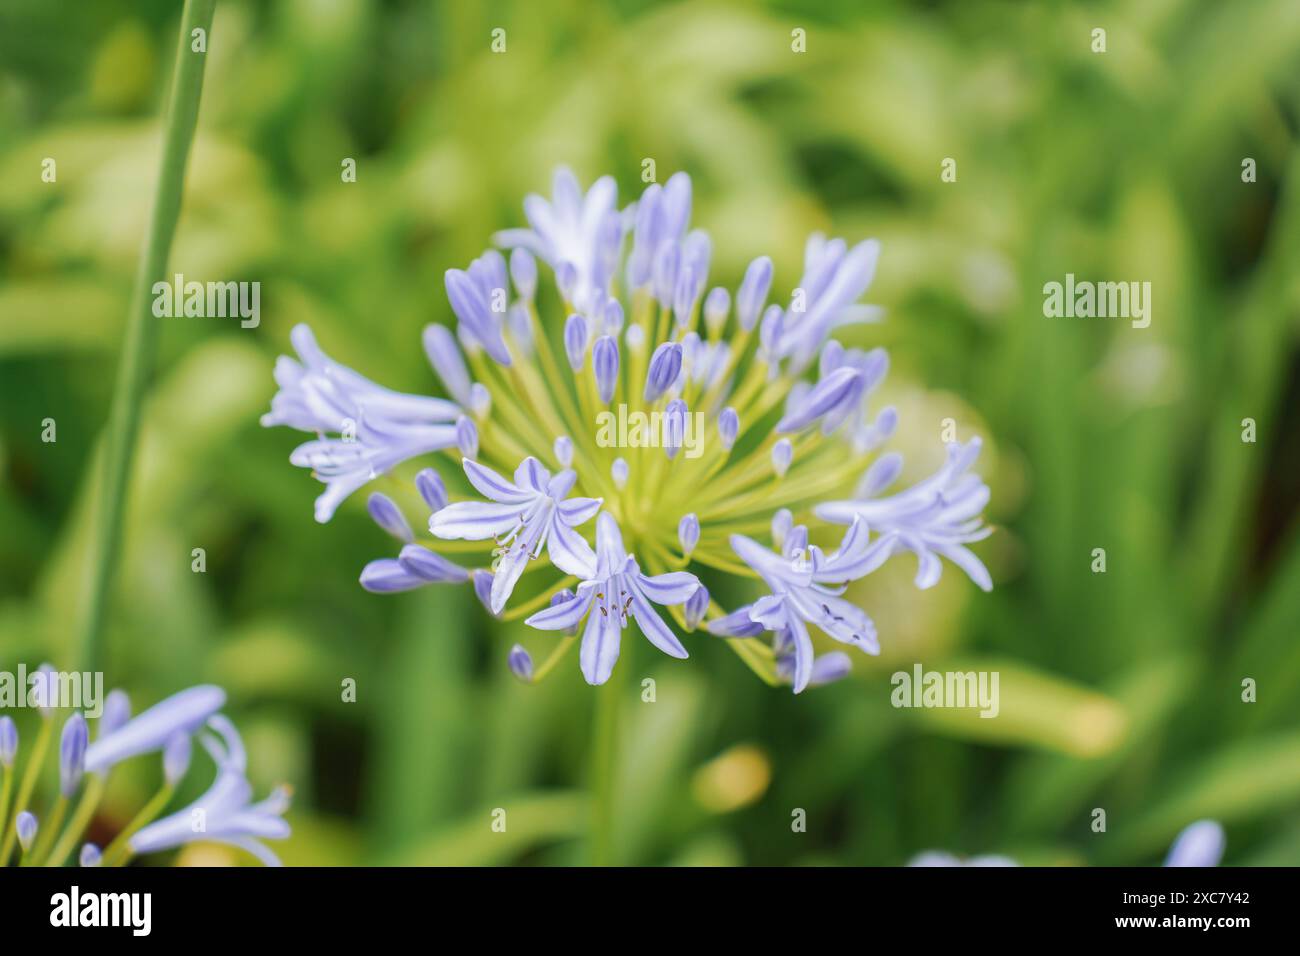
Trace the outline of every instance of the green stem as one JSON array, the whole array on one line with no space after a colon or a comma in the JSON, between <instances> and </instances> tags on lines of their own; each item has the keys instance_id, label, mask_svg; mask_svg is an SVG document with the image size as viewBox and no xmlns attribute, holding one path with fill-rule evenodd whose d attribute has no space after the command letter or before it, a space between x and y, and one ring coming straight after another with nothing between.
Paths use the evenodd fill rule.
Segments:
<instances>
[{"instance_id":1,"label":"green stem","mask_svg":"<svg viewBox=\"0 0 1300 956\"><path fill-rule=\"evenodd\" d=\"M96 774L88 775L88 781L79 803L62 835L43 865L47 867L60 867L65 863L69 855L75 848L76 842L91 821L105 788L104 778Z\"/></svg>"},{"instance_id":2,"label":"green stem","mask_svg":"<svg viewBox=\"0 0 1300 956\"><path fill-rule=\"evenodd\" d=\"M185 172L198 114L206 52L192 52L192 31L202 29L206 38L210 31L215 0L186 0L169 104L164 125L161 168L151 210L149 228L134 285L110 413L98 505L99 524L91 555L93 576L75 658L80 669L96 670L105 608L113 568L117 565L129 471L138 433L142 399L156 349L157 323L150 306L152 284L164 278L182 199Z\"/></svg>"},{"instance_id":3,"label":"green stem","mask_svg":"<svg viewBox=\"0 0 1300 956\"><path fill-rule=\"evenodd\" d=\"M40 730L32 750L12 808L12 820L8 819L0 822L4 827L3 839L0 843L0 867L6 866L11 853L16 836L15 822L18 814L26 809L40 773L40 769L50 742L53 728L53 719L43 716Z\"/></svg>"},{"instance_id":4,"label":"green stem","mask_svg":"<svg viewBox=\"0 0 1300 956\"><path fill-rule=\"evenodd\" d=\"M101 859L101 865L106 868L123 865L132 855L129 845L130 838L151 821L167 806L175 792L175 785L165 783L109 845L103 853Z\"/></svg>"},{"instance_id":5,"label":"green stem","mask_svg":"<svg viewBox=\"0 0 1300 956\"><path fill-rule=\"evenodd\" d=\"M591 845L591 862L593 866L609 866L613 864L614 852L615 806L616 790L615 781L618 769L619 716L622 704L621 673L630 667L631 661L624 660L621 667L616 665L607 683L596 690L595 719L591 773L591 786L593 795Z\"/></svg>"},{"instance_id":6,"label":"green stem","mask_svg":"<svg viewBox=\"0 0 1300 956\"><path fill-rule=\"evenodd\" d=\"M13 767L8 767L1 770L4 776L3 782L0 786L0 829L7 831L9 824L9 808L12 795L14 774ZM0 859L0 867L6 866L7 852Z\"/></svg>"},{"instance_id":7,"label":"green stem","mask_svg":"<svg viewBox=\"0 0 1300 956\"><path fill-rule=\"evenodd\" d=\"M24 855L22 866L40 866L59 833L66 815L69 802L67 796L59 795L47 820L42 821L39 833L30 853Z\"/></svg>"}]
</instances>

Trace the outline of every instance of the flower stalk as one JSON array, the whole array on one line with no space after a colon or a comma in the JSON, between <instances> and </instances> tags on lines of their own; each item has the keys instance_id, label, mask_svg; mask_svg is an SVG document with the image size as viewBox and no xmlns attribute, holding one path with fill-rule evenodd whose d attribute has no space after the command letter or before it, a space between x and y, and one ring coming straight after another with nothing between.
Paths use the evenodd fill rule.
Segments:
<instances>
[{"instance_id":1,"label":"flower stalk","mask_svg":"<svg viewBox=\"0 0 1300 956\"><path fill-rule=\"evenodd\" d=\"M98 502L98 527L91 551L92 581L74 658L82 670L96 670L107 599L120 544L128 480L138 433L143 396L156 351L158 332L150 306L150 291L155 281L164 279L182 200L185 172L198 116L206 53L192 51L194 30L210 31L216 0L185 0L170 98L164 123L161 167L149 220L149 226L133 289L110 412Z\"/></svg>"}]
</instances>

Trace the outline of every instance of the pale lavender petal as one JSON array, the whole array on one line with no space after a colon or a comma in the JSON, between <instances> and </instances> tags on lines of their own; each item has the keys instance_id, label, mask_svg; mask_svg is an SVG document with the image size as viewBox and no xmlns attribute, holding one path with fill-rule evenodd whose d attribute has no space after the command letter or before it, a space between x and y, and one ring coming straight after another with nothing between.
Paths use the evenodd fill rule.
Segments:
<instances>
[{"instance_id":1,"label":"pale lavender petal","mask_svg":"<svg viewBox=\"0 0 1300 956\"><path fill-rule=\"evenodd\" d=\"M552 519L547 541L547 551L551 561L554 565L567 573L583 578L589 578L596 572L596 557L594 552L584 539L557 516Z\"/></svg>"},{"instance_id":2,"label":"pale lavender petal","mask_svg":"<svg viewBox=\"0 0 1300 956\"><path fill-rule=\"evenodd\" d=\"M398 560L405 570L427 582L434 583L462 583L468 579L468 571L425 547L415 544L409 544L402 548Z\"/></svg>"},{"instance_id":3,"label":"pale lavender petal","mask_svg":"<svg viewBox=\"0 0 1300 956\"><path fill-rule=\"evenodd\" d=\"M203 725L225 702L225 693L218 686L200 685L180 692L164 700L138 715L112 733L102 736L86 749L85 767L88 772L102 773L120 761L132 757L161 750L173 734L179 731L192 732Z\"/></svg>"},{"instance_id":4,"label":"pale lavender petal","mask_svg":"<svg viewBox=\"0 0 1300 956\"><path fill-rule=\"evenodd\" d=\"M446 539L484 540L502 535L514 528L519 520L521 509L520 505L489 502L458 502L450 505L431 516L429 525L432 535Z\"/></svg>"},{"instance_id":5,"label":"pale lavender petal","mask_svg":"<svg viewBox=\"0 0 1300 956\"><path fill-rule=\"evenodd\" d=\"M648 598L658 604L668 606L682 604L688 601L700 587L699 579L693 574L685 571L674 571L652 576L638 575L637 581L642 590Z\"/></svg>"},{"instance_id":6,"label":"pale lavender petal","mask_svg":"<svg viewBox=\"0 0 1300 956\"><path fill-rule=\"evenodd\" d=\"M654 609L640 589L638 581L631 584L631 614L647 639L656 647L670 656L680 659L688 658L688 652Z\"/></svg>"},{"instance_id":7,"label":"pale lavender petal","mask_svg":"<svg viewBox=\"0 0 1300 956\"><path fill-rule=\"evenodd\" d=\"M731 449L735 443L739 430L739 419L735 408L727 407L720 414L717 422L720 439L725 449Z\"/></svg>"},{"instance_id":8,"label":"pale lavender petal","mask_svg":"<svg viewBox=\"0 0 1300 956\"><path fill-rule=\"evenodd\" d=\"M571 527L576 527L585 523L597 514L603 503L603 498L574 497L562 500L559 504L558 511L565 523Z\"/></svg>"},{"instance_id":9,"label":"pale lavender petal","mask_svg":"<svg viewBox=\"0 0 1300 956\"><path fill-rule=\"evenodd\" d=\"M439 475L433 469L427 468L421 470L415 477L415 486L431 513L436 512L447 506L448 502L448 496L445 484Z\"/></svg>"},{"instance_id":10,"label":"pale lavender petal","mask_svg":"<svg viewBox=\"0 0 1300 956\"><path fill-rule=\"evenodd\" d=\"M535 491L541 489L525 487L523 483L513 484L495 471L476 462L466 459L463 463L463 468L468 479L475 489L486 498L496 502L515 505L525 505L535 497ZM540 467L534 458L527 458L524 464L533 463ZM519 472L516 472L516 481L519 477Z\"/></svg>"},{"instance_id":11,"label":"pale lavender petal","mask_svg":"<svg viewBox=\"0 0 1300 956\"><path fill-rule=\"evenodd\" d=\"M362 587L369 592L379 594L404 592L424 586L430 582L408 570L398 559L385 558L369 562L363 569L359 579Z\"/></svg>"},{"instance_id":12,"label":"pale lavender petal","mask_svg":"<svg viewBox=\"0 0 1300 956\"><path fill-rule=\"evenodd\" d=\"M590 685L600 685L607 681L618 658L622 631L618 616L593 611L588 617L581 644L580 666L585 679Z\"/></svg>"},{"instance_id":13,"label":"pale lavender petal","mask_svg":"<svg viewBox=\"0 0 1300 956\"><path fill-rule=\"evenodd\" d=\"M592 587L580 587L576 595L569 594L569 599L556 604L554 596L551 606L530 616L524 623L540 630L553 631L573 631L590 608L596 588Z\"/></svg>"}]
</instances>

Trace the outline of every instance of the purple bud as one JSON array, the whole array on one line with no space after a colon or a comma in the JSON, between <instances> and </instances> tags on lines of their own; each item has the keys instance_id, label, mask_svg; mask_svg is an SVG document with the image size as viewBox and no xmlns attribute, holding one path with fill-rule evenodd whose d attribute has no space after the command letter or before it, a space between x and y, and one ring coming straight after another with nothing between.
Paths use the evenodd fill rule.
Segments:
<instances>
[{"instance_id":1,"label":"purple bud","mask_svg":"<svg viewBox=\"0 0 1300 956\"><path fill-rule=\"evenodd\" d=\"M700 538L700 524L696 513L688 513L679 520L678 533L684 556L688 558L694 550Z\"/></svg>"},{"instance_id":2,"label":"purple bud","mask_svg":"<svg viewBox=\"0 0 1300 956\"><path fill-rule=\"evenodd\" d=\"M793 432L801 430L820 418L840 409L841 405L856 403L861 396L862 372L850 366L844 366L833 371L820 380L796 406L777 423L777 432Z\"/></svg>"},{"instance_id":3,"label":"purple bud","mask_svg":"<svg viewBox=\"0 0 1300 956\"><path fill-rule=\"evenodd\" d=\"M765 255L752 261L747 269L736 297L736 312L738 321L742 329L746 331L752 330L767 299L773 276L773 268L771 259Z\"/></svg>"},{"instance_id":4,"label":"purple bud","mask_svg":"<svg viewBox=\"0 0 1300 956\"><path fill-rule=\"evenodd\" d=\"M845 349L838 340L830 339L823 345L819 359L819 377L824 377L842 366L845 361Z\"/></svg>"},{"instance_id":5,"label":"purple bud","mask_svg":"<svg viewBox=\"0 0 1300 956\"><path fill-rule=\"evenodd\" d=\"M463 456L472 459L476 458L479 446L478 431L473 421L467 417L462 415L457 419L456 427L457 446Z\"/></svg>"},{"instance_id":6,"label":"purple bud","mask_svg":"<svg viewBox=\"0 0 1300 956\"><path fill-rule=\"evenodd\" d=\"M184 732L180 732L173 735L164 747L163 758L164 779L169 786L175 786L185 775L189 767L192 753L192 747L190 735Z\"/></svg>"},{"instance_id":7,"label":"purple bud","mask_svg":"<svg viewBox=\"0 0 1300 956\"><path fill-rule=\"evenodd\" d=\"M615 459L611 466L611 477L619 491L625 487L629 474L629 467L627 461L621 457Z\"/></svg>"},{"instance_id":8,"label":"purple bud","mask_svg":"<svg viewBox=\"0 0 1300 956\"><path fill-rule=\"evenodd\" d=\"M471 380L455 338L449 329L442 325L433 324L425 327L422 337L426 355L431 365L450 395L460 404L464 405L468 403Z\"/></svg>"},{"instance_id":9,"label":"purple bud","mask_svg":"<svg viewBox=\"0 0 1300 956\"><path fill-rule=\"evenodd\" d=\"M491 596L494 574L490 571L482 569L476 569L470 573L476 596L487 610L495 617L499 615L492 612L491 601Z\"/></svg>"},{"instance_id":10,"label":"purple bud","mask_svg":"<svg viewBox=\"0 0 1300 956\"><path fill-rule=\"evenodd\" d=\"M519 296L526 300L531 300L535 295L537 284L537 267L534 257L524 248L515 248L511 253L509 262L510 274Z\"/></svg>"},{"instance_id":11,"label":"purple bud","mask_svg":"<svg viewBox=\"0 0 1300 956\"><path fill-rule=\"evenodd\" d=\"M679 271L673 293L673 307L676 324L680 327L685 327L691 324L691 319L698 301L700 284L697 279L694 267L689 264L683 264Z\"/></svg>"},{"instance_id":12,"label":"purple bud","mask_svg":"<svg viewBox=\"0 0 1300 956\"><path fill-rule=\"evenodd\" d=\"M442 556L418 544L408 544L401 549L397 560L406 572L424 581L432 583L462 583L468 578L468 572Z\"/></svg>"},{"instance_id":13,"label":"purple bud","mask_svg":"<svg viewBox=\"0 0 1300 956\"><path fill-rule=\"evenodd\" d=\"M367 509L372 519L380 528L393 537L401 541L410 542L415 539L410 527L398 506L387 496L379 492L372 492L367 501Z\"/></svg>"},{"instance_id":14,"label":"purple bud","mask_svg":"<svg viewBox=\"0 0 1300 956\"><path fill-rule=\"evenodd\" d=\"M720 439L724 448L730 450L737 439L740 425L738 415L734 408L728 406L720 414L717 423Z\"/></svg>"},{"instance_id":15,"label":"purple bud","mask_svg":"<svg viewBox=\"0 0 1300 956\"><path fill-rule=\"evenodd\" d=\"M482 418L486 417L491 408L491 395L487 387L480 383L475 383L470 387L469 400L469 408L476 417Z\"/></svg>"},{"instance_id":16,"label":"purple bud","mask_svg":"<svg viewBox=\"0 0 1300 956\"><path fill-rule=\"evenodd\" d=\"M646 338L646 334L644 328L638 324L632 324L627 326L624 336L624 340L630 350L634 353L639 353L645 344Z\"/></svg>"},{"instance_id":17,"label":"purple bud","mask_svg":"<svg viewBox=\"0 0 1300 956\"><path fill-rule=\"evenodd\" d=\"M703 309L706 327L710 333L716 335L725 323L730 306L730 295L726 288L720 286L712 289L706 298Z\"/></svg>"},{"instance_id":18,"label":"purple bud","mask_svg":"<svg viewBox=\"0 0 1300 956\"><path fill-rule=\"evenodd\" d=\"M809 686L823 686L847 677L851 671L851 662L849 656L843 652L833 651L815 658L812 668Z\"/></svg>"},{"instance_id":19,"label":"purple bud","mask_svg":"<svg viewBox=\"0 0 1300 956\"><path fill-rule=\"evenodd\" d=\"M450 269L445 273L445 285L451 307L461 322L461 332L468 332L474 342L484 348L493 359L505 366L511 365L509 353L502 338L498 320L492 315L486 291L464 270Z\"/></svg>"},{"instance_id":20,"label":"purple bud","mask_svg":"<svg viewBox=\"0 0 1300 956\"><path fill-rule=\"evenodd\" d=\"M24 852L29 851L36 837L38 830L38 822L36 816L30 812L24 810L17 815L15 826L19 844Z\"/></svg>"},{"instance_id":21,"label":"purple bud","mask_svg":"<svg viewBox=\"0 0 1300 956\"><path fill-rule=\"evenodd\" d=\"M762 346L765 359L770 363L777 360L777 350L784 332L785 320L785 314L779 305L774 304L765 311L760 326L760 342Z\"/></svg>"},{"instance_id":22,"label":"purple bud","mask_svg":"<svg viewBox=\"0 0 1300 956\"><path fill-rule=\"evenodd\" d=\"M82 846L79 856L79 862L81 867L97 867L101 865L102 859L102 853L98 846L92 843L87 843Z\"/></svg>"},{"instance_id":23,"label":"purple bud","mask_svg":"<svg viewBox=\"0 0 1300 956\"><path fill-rule=\"evenodd\" d=\"M415 477L415 484L418 491L431 512L437 512L448 505L448 496L444 482L438 474L431 468L424 468Z\"/></svg>"},{"instance_id":24,"label":"purple bud","mask_svg":"<svg viewBox=\"0 0 1300 956\"><path fill-rule=\"evenodd\" d=\"M573 442L567 435L563 435L556 438L553 445L553 450L556 458L561 468L567 469L571 466L573 458Z\"/></svg>"},{"instance_id":25,"label":"purple bud","mask_svg":"<svg viewBox=\"0 0 1300 956\"><path fill-rule=\"evenodd\" d=\"M588 330L586 320L580 315L571 313L566 322L563 334L564 345L569 364L572 370L576 372L582 368L584 362L588 337Z\"/></svg>"},{"instance_id":26,"label":"purple bud","mask_svg":"<svg viewBox=\"0 0 1300 956\"><path fill-rule=\"evenodd\" d=\"M51 664L43 663L38 668L36 673L28 680L32 681L29 697L36 705L41 713L42 717L48 718L52 716L56 706L57 680L55 672Z\"/></svg>"},{"instance_id":27,"label":"purple bud","mask_svg":"<svg viewBox=\"0 0 1300 956\"><path fill-rule=\"evenodd\" d=\"M0 764L7 769L13 766L18 749L19 739L17 728L12 718L8 716L0 716Z\"/></svg>"},{"instance_id":28,"label":"purple bud","mask_svg":"<svg viewBox=\"0 0 1300 956\"><path fill-rule=\"evenodd\" d=\"M793 449L790 440L782 437L773 447L771 454L772 463L778 477L784 477L792 463Z\"/></svg>"},{"instance_id":29,"label":"purple bud","mask_svg":"<svg viewBox=\"0 0 1300 956\"><path fill-rule=\"evenodd\" d=\"M533 664L532 659L527 650L521 645L516 643L511 649L508 655L508 665L511 672L520 680L525 683L531 683L533 676Z\"/></svg>"},{"instance_id":30,"label":"purple bud","mask_svg":"<svg viewBox=\"0 0 1300 956\"><path fill-rule=\"evenodd\" d=\"M578 278L578 273L576 268L571 262L563 261L555 269L556 282L562 297L566 303L572 303L575 295Z\"/></svg>"},{"instance_id":31,"label":"purple bud","mask_svg":"<svg viewBox=\"0 0 1300 956\"><path fill-rule=\"evenodd\" d=\"M131 715L131 709L128 695L120 689L115 689L107 695L97 727L96 739L101 740L128 722Z\"/></svg>"},{"instance_id":32,"label":"purple bud","mask_svg":"<svg viewBox=\"0 0 1300 956\"><path fill-rule=\"evenodd\" d=\"M603 331L608 335L616 336L622 331L625 320L625 314L622 304L616 299L612 298L604 305L603 316Z\"/></svg>"},{"instance_id":33,"label":"purple bud","mask_svg":"<svg viewBox=\"0 0 1300 956\"><path fill-rule=\"evenodd\" d=\"M572 601L576 596L572 590L566 588L560 590L553 594L550 600L550 606L555 607ZM573 627L565 629L563 633L570 635L576 634L577 630L577 624Z\"/></svg>"},{"instance_id":34,"label":"purple bud","mask_svg":"<svg viewBox=\"0 0 1300 956\"><path fill-rule=\"evenodd\" d=\"M608 404L612 399L618 379L620 359L616 340L609 334L598 339L593 347L593 366L598 392L602 403Z\"/></svg>"},{"instance_id":35,"label":"purple bud","mask_svg":"<svg viewBox=\"0 0 1300 956\"><path fill-rule=\"evenodd\" d=\"M679 244L675 241L663 243L654 259L654 289L655 297L662 307L667 308L672 306L680 264L681 252Z\"/></svg>"},{"instance_id":36,"label":"purple bud","mask_svg":"<svg viewBox=\"0 0 1300 956\"><path fill-rule=\"evenodd\" d=\"M647 403L655 401L670 387L676 382L682 366L682 346L676 342L666 342L658 346L651 357L644 392L644 399Z\"/></svg>"},{"instance_id":37,"label":"purple bud","mask_svg":"<svg viewBox=\"0 0 1300 956\"><path fill-rule=\"evenodd\" d=\"M787 536L793 527L793 515L789 509L783 508L774 513L771 523L771 533L774 545L777 550L782 550Z\"/></svg>"},{"instance_id":38,"label":"purple bud","mask_svg":"<svg viewBox=\"0 0 1300 956\"><path fill-rule=\"evenodd\" d=\"M692 594L683 607L686 626L688 630L695 630L703 619L709 607L710 597L708 590L701 584Z\"/></svg>"},{"instance_id":39,"label":"purple bud","mask_svg":"<svg viewBox=\"0 0 1300 956\"><path fill-rule=\"evenodd\" d=\"M527 309L520 303L515 303L507 312L506 323L516 343L526 355L531 355L533 341L531 320Z\"/></svg>"},{"instance_id":40,"label":"purple bud","mask_svg":"<svg viewBox=\"0 0 1300 956\"><path fill-rule=\"evenodd\" d=\"M60 773L60 789L63 797L71 797L78 787L85 770L85 757L88 744L88 730L84 717L79 713L74 713L64 724L61 738L59 763Z\"/></svg>"},{"instance_id":41,"label":"purple bud","mask_svg":"<svg viewBox=\"0 0 1300 956\"><path fill-rule=\"evenodd\" d=\"M894 482L901 470L903 463L903 457L895 451L880 457L867 469L856 488L855 497L862 499L873 498Z\"/></svg>"},{"instance_id":42,"label":"purple bud","mask_svg":"<svg viewBox=\"0 0 1300 956\"><path fill-rule=\"evenodd\" d=\"M683 445L687 420L688 410L686 402L678 398L669 402L664 413L664 443L666 454L670 460L674 458Z\"/></svg>"},{"instance_id":43,"label":"purple bud","mask_svg":"<svg viewBox=\"0 0 1300 956\"><path fill-rule=\"evenodd\" d=\"M692 186L690 176L683 172L678 172L670 177L664 188L660 212L664 238L679 239L684 233L689 223L692 203Z\"/></svg>"}]
</instances>

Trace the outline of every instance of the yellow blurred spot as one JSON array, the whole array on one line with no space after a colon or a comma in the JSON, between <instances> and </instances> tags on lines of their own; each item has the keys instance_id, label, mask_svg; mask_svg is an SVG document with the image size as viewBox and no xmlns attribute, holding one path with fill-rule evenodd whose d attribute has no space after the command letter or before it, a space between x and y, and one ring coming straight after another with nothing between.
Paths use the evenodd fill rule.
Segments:
<instances>
[{"instance_id":1,"label":"yellow blurred spot","mask_svg":"<svg viewBox=\"0 0 1300 956\"><path fill-rule=\"evenodd\" d=\"M1077 722L1073 729L1077 752L1082 756L1089 757L1106 755L1121 742L1127 730L1127 718L1123 710L1110 700L1101 697L1088 701L1077 708Z\"/></svg>"},{"instance_id":2,"label":"yellow blurred spot","mask_svg":"<svg viewBox=\"0 0 1300 956\"><path fill-rule=\"evenodd\" d=\"M229 867L239 865L234 849L214 844L195 843L184 846L178 855L175 865L179 867Z\"/></svg>"},{"instance_id":3,"label":"yellow blurred spot","mask_svg":"<svg viewBox=\"0 0 1300 956\"><path fill-rule=\"evenodd\" d=\"M697 770L692 781L692 791L699 804L709 810L720 813L733 811L754 803L766 792L771 778L771 763L765 752L753 744L741 744L730 748Z\"/></svg>"}]
</instances>

